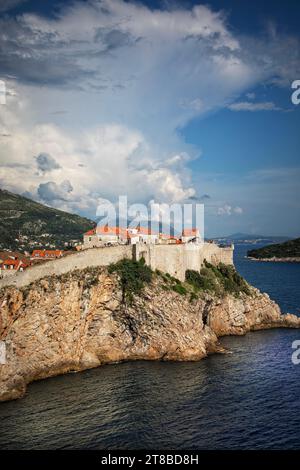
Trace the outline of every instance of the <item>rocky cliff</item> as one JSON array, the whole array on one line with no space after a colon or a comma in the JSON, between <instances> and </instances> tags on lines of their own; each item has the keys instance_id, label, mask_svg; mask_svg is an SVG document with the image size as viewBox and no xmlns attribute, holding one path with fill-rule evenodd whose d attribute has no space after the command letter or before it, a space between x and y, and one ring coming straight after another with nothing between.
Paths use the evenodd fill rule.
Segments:
<instances>
[{"instance_id":1,"label":"rocky cliff","mask_svg":"<svg viewBox=\"0 0 300 470\"><path fill-rule=\"evenodd\" d=\"M0 366L0 401L18 398L24 395L27 383L51 376L96 367L102 364L128 360L174 360L179 361L198 360L213 352L223 351L217 337L224 335L241 335L250 330L277 327L300 327L300 319L292 315L281 315L279 308L266 294L262 294L256 289L250 288L250 293L237 295L227 294L220 296L205 292L198 296L188 294L183 287L169 288L167 279L160 274L153 275L150 283L146 284L138 295L133 295L129 302L125 297L118 272L111 272L106 268L94 268L42 279L22 288L8 287L0 291L0 339L6 344L6 364Z\"/></svg>"}]
</instances>

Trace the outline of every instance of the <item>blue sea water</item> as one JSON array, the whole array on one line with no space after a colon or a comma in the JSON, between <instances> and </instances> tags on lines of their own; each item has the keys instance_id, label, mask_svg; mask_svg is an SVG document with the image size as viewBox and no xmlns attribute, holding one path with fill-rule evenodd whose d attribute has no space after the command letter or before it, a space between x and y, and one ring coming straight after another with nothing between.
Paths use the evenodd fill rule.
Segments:
<instances>
[{"instance_id":1,"label":"blue sea water","mask_svg":"<svg viewBox=\"0 0 300 470\"><path fill-rule=\"evenodd\" d=\"M227 355L214 355L195 363L135 362L105 366L85 372L52 378L31 384L25 397L21 400L0 404L0 449L211 449L300 449L300 365L293 365L291 360L293 340L300 340L300 330L277 329L246 334L246 337L228 337L222 339L223 344L233 352ZM235 261L238 270L254 285L266 292L279 303L283 311L299 314L300 302L300 264L262 263L244 259L248 246L236 246Z\"/></svg>"}]
</instances>

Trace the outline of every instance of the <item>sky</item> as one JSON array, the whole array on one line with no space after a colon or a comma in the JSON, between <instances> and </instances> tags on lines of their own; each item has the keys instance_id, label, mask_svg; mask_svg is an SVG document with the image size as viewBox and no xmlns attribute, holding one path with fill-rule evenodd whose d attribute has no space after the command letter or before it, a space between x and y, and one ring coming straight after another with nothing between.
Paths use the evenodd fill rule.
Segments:
<instances>
[{"instance_id":1,"label":"sky","mask_svg":"<svg viewBox=\"0 0 300 470\"><path fill-rule=\"evenodd\" d=\"M98 203L105 199L115 202L119 195L127 195L130 203L205 203L205 235L209 237L239 232L264 235L300 236L300 132L300 107L291 103L292 82L300 78L300 10L296 1L195 1L53 0L0 0L0 79L6 84L6 104L0 104L0 187L29 197L48 205L95 219Z\"/></svg>"}]
</instances>

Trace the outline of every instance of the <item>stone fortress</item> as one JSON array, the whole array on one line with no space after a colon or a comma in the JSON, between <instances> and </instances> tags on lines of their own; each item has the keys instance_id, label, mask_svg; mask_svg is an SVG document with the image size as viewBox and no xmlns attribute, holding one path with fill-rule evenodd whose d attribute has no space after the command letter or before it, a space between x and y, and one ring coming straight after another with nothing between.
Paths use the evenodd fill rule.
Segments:
<instances>
[{"instance_id":1,"label":"stone fortress","mask_svg":"<svg viewBox=\"0 0 300 470\"><path fill-rule=\"evenodd\" d=\"M61 258L31 267L23 272L19 272L12 276L7 277L0 280L0 288L9 285L20 287L47 276L64 274L70 271L98 266L107 266L124 258L136 260L145 259L146 264L154 270L158 269L175 277L182 281L185 279L186 270L191 269L199 271L205 260L215 265L220 263L233 264L233 246L219 246L213 242L205 242L201 241L198 234L193 230L189 233L183 233L179 241L173 237L154 240L153 236L140 239L136 233L132 234L133 243L131 239L124 244L119 240L104 242L102 238L96 247L92 232L84 235L84 242L80 251Z\"/></svg>"}]
</instances>

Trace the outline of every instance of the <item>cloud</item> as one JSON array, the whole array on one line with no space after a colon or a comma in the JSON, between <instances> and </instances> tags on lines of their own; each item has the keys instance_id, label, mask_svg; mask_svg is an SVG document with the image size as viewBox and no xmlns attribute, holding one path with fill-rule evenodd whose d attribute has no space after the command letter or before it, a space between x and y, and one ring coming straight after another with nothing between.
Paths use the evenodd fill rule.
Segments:
<instances>
[{"instance_id":1,"label":"cloud","mask_svg":"<svg viewBox=\"0 0 300 470\"><path fill-rule=\"evenodd\" d=\"M59 85L79 83L84 79L90 78L95 86L107 87L107 75L111 77L112 59L121 53L130 61L127 65L124 59L123 75L134 59L130 51L133 46L141 46L135 48L136 61L142 68L141 72L147 68L143 53L155 46L153 59L157 62L157 45L163 41L184 41L187 49L200 40L206 41L208 46L216 51L225 48L232 50L238 49L238 43L232 36L226 27L221 13L214 13L206 6L197 6L190 10L165 11L151 10L143 5L128 3L121 0L104 0L85 3L77 2L66 7L54 18L49 19L31 13L0 21L2 33L0 53L3 73L16 75L26 82ZM108 74L99 65L107 58ZM162 59L165 54L163 46L160 56Z\"/></svg>"},{"instance_id":2,"label":"cloud","mask_svg":"<svg viewBox=\"0 0 300 470\"><path fill-rule=\"evenodd\" d=\"M261 111L282 111L282 108L281 108L277 106L272 102L249 102L243 101L245 102L238 102L228 105L228 109L232 111L248 111L252 112Z\"/></svg>"},{"instance_id":3,"label":"cloud","mask_svg":"<svg viewBox=\"0 0 300 470\"><path fill-rule=\"evenodd\" d=\"M155 10L139 3L119 0L87 1L68 2L50 18L31 13L0 19L0 56L2 77L7 77L9 89L14 89L18 95L7 96L7 104L0 116L0 127L9 137L1 137L1 156L0 183L14 191L29 191L37 198L46 197L59 207L92 215L99 195L113 200L118 194L127 194L132 201L144 202L153 199L165 202L177 202L195 198L196 193L188 165L201 151L184 142L179 132L191 119L229 106L234 110L265 105L252 102L255 97L248 96L244 103L236 100L259 83L275 83L282 86L299 68L299 40L273 33L269 41L239 35L230 29L227 16L202 5L161 10ZM72 183L73 191L67 191L60 186L65 179ZM40 162L33 160L33 155L44 155ZM275 111L275 103L267 103ZM36 163L41 171L36 173Z\"/></svg>"},{"instance_id":4,"label":"cloud","mask_svg":"<svg viewBox=\"0 0 300 470\"><path fill-rule=\"evenodd\" d=\"M165 161L153 156L146 139L140 132L115 124L104 125L74 133L51 124L33 126L30 133L16 120L13 130L13 139L9 139L1 148L2 165L0 169L0 184L15 192L30 192L32 198L50 203L61 209L84 213L92 217L95 216L98 197L105 197L114 202L119 195L127 195L130 202L147 202L153 198L160 202L177 202L186 200L196 193L191 183L190 176L184 166L189 157L185 154L170 155ZM21 114L26 107L24 103L19 103L16 112L23 122ZM37 163L40 173L34 171ZM72 187L66 185L65 180L69 181ZM38 155L34 160L32 153ZM51 182L48 176L51 171Z\"/></svg>"},{"instance_id":5,"label":"cloud","mask_svg":"<svg viewBox=\"0 0 300 470\"><path fill-rule=\"evenodd\" d=\"M58 184L52 181L50 182L40 184L37 189L37 193L41 200L47 203L52 203L56 201L68 201L70 198L70 193L74 190L71 184L68 180L64 180L62 183Z\"/></svg>"},{"instance_id":6,"label":"cloud","mask_svg":"<svg viewBox=\"0 0 300 470\"><path fill-rule=\"evenodd\" d=\"M239 206L233 207L232 206L228 204L224 204L222 207L218 207L217 211L217 215L222 216L226 215L228 216L235 215L233 214L239 215L243 214L243 209L240 207Z\"/></svg>"},{"instance_id":7,"label":"cloud","mask_svg":"<svg viewBox=\"0 0 300 470\"><path fill-rule=\"evenodd\" d=\"M38 169L42 172L49 172L55 169L57 169L61 168L60 166L52 156L46 153L40 153L36 158L37 165Z\"/></svg>"}]
</instances>

